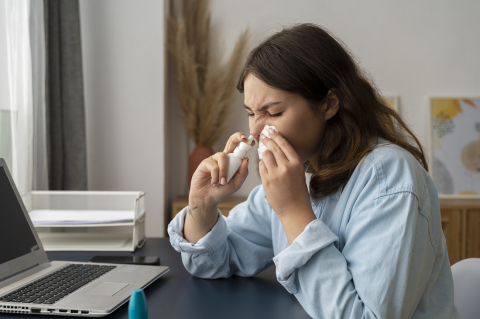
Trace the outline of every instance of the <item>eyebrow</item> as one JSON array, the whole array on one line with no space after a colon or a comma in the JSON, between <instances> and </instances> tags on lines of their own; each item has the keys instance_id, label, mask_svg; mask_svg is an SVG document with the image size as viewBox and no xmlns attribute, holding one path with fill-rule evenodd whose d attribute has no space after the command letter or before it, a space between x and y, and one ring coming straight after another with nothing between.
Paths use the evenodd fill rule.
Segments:
<instances>
[{"instance_id":1,"label":"eyebrow","mask_svg":"<svg viewBox=\"0 0 480 319\"><path fill-rule=\"evenodd\" d=\"M281 101L276 101L278 102L271 102L264 105L258 110L261 111L268 109L269 107L270 109L270 107L281 103ZM251 108L244 104L244 107L249 110L252 111Z\"/></svg>"}]
</instances>

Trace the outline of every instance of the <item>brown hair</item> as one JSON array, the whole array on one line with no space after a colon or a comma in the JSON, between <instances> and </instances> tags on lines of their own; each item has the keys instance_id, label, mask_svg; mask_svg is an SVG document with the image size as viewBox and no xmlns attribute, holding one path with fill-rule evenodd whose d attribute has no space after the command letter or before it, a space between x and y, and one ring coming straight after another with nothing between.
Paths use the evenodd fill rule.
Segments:
<instances>
[{"instance_id":1,"label":"brown hair","mask_svg":"<svg viewBox=\"0 0 480 319\"><path fill-rule=\"evenodd\" d=\"M242 93L244 89L244 81L247 75L251 73L270 86L286 91L299 94L309 101L313 110L318 112L318 106L325 103L328 90L335 89L339 100L339 109L336 115L326 122L325 135L319 147L318 157L314 166L318 169L312 177L310 183L311 194L315 198L321 198L331 195L347 182L360 161L375 148L377 139L382 138L401 147L411 153L427 171L428 167L421 144L397 112L387 106L375 87L362 72L346 49L331 35L325 30L315 24L300 24L283 30L273 35L252 50L248 57L240 76L237 88Z\"/></svg>"}]
</instances>

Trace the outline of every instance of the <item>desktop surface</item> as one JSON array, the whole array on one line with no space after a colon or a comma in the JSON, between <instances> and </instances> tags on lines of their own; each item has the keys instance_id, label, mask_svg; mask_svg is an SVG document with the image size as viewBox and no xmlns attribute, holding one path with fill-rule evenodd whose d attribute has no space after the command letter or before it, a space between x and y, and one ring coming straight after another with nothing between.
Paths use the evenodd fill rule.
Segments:
<instances>
[{"instance_id":1,"label":"desktop surface","mask_svg":"<svg viewBox=\"0 0 480 319\"><path fill-rule=\"evenodd\" d=\"M181 260L181 255L172 248L167 238L149 238L143 247L134 253L104 252L46 252L51 260L80 261L86 262L96 255L117 255L160 256L161 265L170 266L170 271L161 277L144 290L147 298L149 318L181 319L224 318L260 318L264 319L273 318L277 319L288 318L305 319L310 318L294 296L288 293L276 279L274 265L253 277L247 278L234 276L230 278L210 280L193 277L185 269ZM114 319L119 318L128 319L128 302L105 318ZM27 315L0 313L0 318L47 318L43 315Z\"/></svg>"}]
</instances>

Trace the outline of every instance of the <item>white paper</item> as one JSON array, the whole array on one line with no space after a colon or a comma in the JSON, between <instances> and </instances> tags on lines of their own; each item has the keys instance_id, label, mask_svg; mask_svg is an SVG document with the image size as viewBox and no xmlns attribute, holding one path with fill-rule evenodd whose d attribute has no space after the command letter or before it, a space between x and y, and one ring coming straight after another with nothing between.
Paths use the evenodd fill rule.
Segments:
<instances>
[{"instance_id":1,"label":"white paper","mask_svg":"<svg viewBox=\"0 0 480 319\"><path fill-rule=\"evenodd\" d=\"M135 211L123 210L32 210L29 214L34 225L61 225L84 224L97 224L110 223L129 222L133 222L135 215Z\"/></svg>"}]
</instances>

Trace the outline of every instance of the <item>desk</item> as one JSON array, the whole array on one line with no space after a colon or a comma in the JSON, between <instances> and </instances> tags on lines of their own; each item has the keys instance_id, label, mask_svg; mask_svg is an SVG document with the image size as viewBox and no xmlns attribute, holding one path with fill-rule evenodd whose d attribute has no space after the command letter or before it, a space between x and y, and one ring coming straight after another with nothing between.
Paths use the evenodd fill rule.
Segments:
<instances>
[{"instance_id":1,"label":"desk","mask_svg":"<svg viewBox=\"0 0 480 319\"><path fill-rule=\"evenodd\" d=\"M160 255L161 264L170 267L170 271L161 277L145 289L150 319L197 319L250 318L275 319L288 318L305 319L310 318L293 295L289 294L277 281L275 275L275 268L271 267L251 278L233 277L226 279L207 280L193 277L186 271L181 261L180 253L176 252L170 245L168 238L149 238L143 248L134 253L82 252L48 252L49 260L87 261L95 255ZM126 303L105 319L128 318L128 303ZM43 315L0 314L0 318L10 318L14 319L23 318L49 318Z\"/></svg>"}]
</instances>

